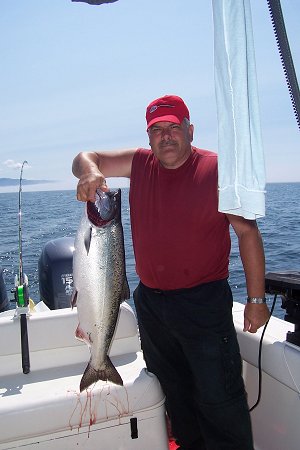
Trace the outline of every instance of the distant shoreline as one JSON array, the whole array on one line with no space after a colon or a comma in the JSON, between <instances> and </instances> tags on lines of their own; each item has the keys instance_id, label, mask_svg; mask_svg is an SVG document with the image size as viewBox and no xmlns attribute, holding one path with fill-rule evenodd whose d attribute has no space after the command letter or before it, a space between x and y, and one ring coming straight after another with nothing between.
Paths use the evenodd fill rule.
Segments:
<instances>
[{"instance_id":1,"label":"distant shoreline","mask_svg":"<svg viewBox=\"0 0 300 450\"><path fill-rule=\"evenodd\" d=\"M29 193L44 192L58 192L56 191L64 192L71 191L76 192L76 188L61 188L57 187L57 188L42 189L38 190L23 189L23 194ZM11 190L14 188L18 187L19 183L19 179L15 185L5 186L0 184L0 194L17 194L19 189ZM266 183L266 189L270 185L291 185L300 184L300 181L285 181L281 182L270 182ZM52 183L55 181L26 180L28 181L34 181L31 183L23 183L25 180L21 182L28 187L33 186L40 184ZM116 189L118 188L123 189L129 189L129 186L119 186L110 184L110 189ZM10 188L10 191L5 189Z\"/></svg>"},{"instance_id":2,"label":"distant shoreline","mask_svg":"<svg viewBox=\"0 0 300 450\"><path fill-rule=\"evenodd\" d=\"M20 182L20 180L19 179L9 178L0 178L0 188L3 187L9 187L18 186ZM56 182L56 180L34 180L22 179L22 185L35 185L39 184L52 183Z\"/></svg>"}]
</instances>

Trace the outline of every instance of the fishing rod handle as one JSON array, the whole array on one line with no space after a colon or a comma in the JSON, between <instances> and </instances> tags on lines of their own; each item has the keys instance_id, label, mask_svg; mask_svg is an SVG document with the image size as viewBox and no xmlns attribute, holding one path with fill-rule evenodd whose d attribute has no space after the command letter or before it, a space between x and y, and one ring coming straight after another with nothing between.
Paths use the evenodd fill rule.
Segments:
<instances>
[{"instance_id":1,"label":"fishing rod handle","mask_svg":"<svg viewBox=\"0 0 300 450\"><path fill-rule=\"evenodd\" d=\"M28 335L27 322L27 318L26 314L21 314L20 316L21 336L21 340L22 360L22 365L23 373L27 375L30 371L30 361L29 352Z\"/></svg>"}]
</instances>

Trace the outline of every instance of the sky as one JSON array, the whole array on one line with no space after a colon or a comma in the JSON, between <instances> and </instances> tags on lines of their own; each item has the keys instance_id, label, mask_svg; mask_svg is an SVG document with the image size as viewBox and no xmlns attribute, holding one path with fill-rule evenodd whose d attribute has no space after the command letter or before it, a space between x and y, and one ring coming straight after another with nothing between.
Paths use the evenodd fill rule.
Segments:
<instances>
[{"instance_id":1,"label":"sky","mask_svg":"<svg viewBox=\"0 0 300 450\"><path fill-rule=\"evenodd\" d=\"M22 161L27 160L23 175L25 179L53 180L52 183L28 186L24 190L53 190L76 189L77 180L71 173L72 161L79 151L107 150L148 146L145 122L145 108L153 99L166 94L180 95L190 108L191 122L195 125L194 145L218 152L218 144L213 66L213 24L211 0L120 0L111 4L96 6L64 0L18 0L0 2L0 51L1 59L0 82L0 178L18 178ZM263 142L265 155L267 182L300 182L300 157L299 132L291 104L272 27L266 0L251 0ZM282 7L298 80L300 69L300 45L299 34L300 8L298 0L281 0ZM128 186L127 179L108 180L109 187ZM16 191L14 187L0 188L0 192Z\"/></svg>"}]
</instances>

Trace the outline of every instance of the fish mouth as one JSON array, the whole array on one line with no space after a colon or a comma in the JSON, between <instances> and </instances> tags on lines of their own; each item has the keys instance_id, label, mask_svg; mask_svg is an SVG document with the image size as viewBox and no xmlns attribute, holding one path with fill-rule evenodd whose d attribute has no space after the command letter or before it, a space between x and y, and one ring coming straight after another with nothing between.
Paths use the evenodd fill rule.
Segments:
<instances>
[{"instance_id":1,"label":"fish mouth","mask_svg":"<svg viewBox=\"0 0 300 450\"><path fill-rule=\"evenodd\" d=\"M99 189L96 192L96 199L95 203L88 201L87 204L87 215L90 222L94 225L98 227L102 227L108 224L119 215L119 211L118 211L120 203L120 194L119 190L104 192Z\"/></svg>"}]
</instances>

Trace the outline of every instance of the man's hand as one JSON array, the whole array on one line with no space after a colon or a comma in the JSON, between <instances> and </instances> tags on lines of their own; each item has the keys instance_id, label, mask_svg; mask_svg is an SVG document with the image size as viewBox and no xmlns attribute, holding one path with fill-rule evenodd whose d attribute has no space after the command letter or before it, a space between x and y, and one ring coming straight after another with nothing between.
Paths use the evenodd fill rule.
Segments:
<instances>
[{"instance_id":1,"label":"man's hand","mask_svg":"<svg viewBox=\"0 0 300 450\"><path fill-rule=\"evenodd\" d=\"M247 303L244 310L244 332L248 331L252 333L256 333L258 329L264 325L268 320L270 316L269 310L266 304L255 304Z\"/></svg>"},{"instance_id":2,"label":"man's hand","mask_svg":"<svg viewBox=\"0 0 300 450\"><path fill-rule=\"evenodd\" d=\"M95 194L97 189L100 189L105 192L109 190L106 184L105 176L99 171L95 171L82 175L78 182L77 189L77 199L81 201L88 201L95 202Z\"/></svg>"}]
</instances>

